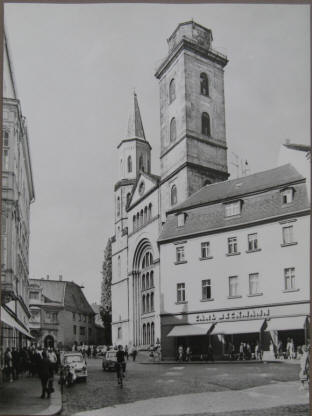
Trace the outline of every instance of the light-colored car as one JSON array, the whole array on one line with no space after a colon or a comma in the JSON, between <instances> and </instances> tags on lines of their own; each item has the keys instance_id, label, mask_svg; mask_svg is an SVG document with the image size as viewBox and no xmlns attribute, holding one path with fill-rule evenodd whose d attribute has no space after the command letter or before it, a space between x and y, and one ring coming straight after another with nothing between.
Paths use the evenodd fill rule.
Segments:
<instances>
[{"instance_id":1,"label":"light-colored car","mask_svg":"<svg viewBox=\"0 0 312 416\"><path fill-rule=\"evenodd\" d=\"M116 364L117 360L116 355L117 351L115 350L108 350L102 360L102 367L103 371L109 370L107 371L116 370ZM123 363L123 370L125 373L126 367L126 363Z\"/></svg>"},{"instance_id":2,"label":"light-colored car","mask_svg":"<svg viewBox=\"0 0 312 416\"><path fill-rule=\"evenodd\" d=\"M78 352L65 352L62 358L62 362L63 366L69 366L73 374L75 379L82 379L87 382L87 365L85 360L83 357L82 353Z\"/></svg>"}]
</instances>

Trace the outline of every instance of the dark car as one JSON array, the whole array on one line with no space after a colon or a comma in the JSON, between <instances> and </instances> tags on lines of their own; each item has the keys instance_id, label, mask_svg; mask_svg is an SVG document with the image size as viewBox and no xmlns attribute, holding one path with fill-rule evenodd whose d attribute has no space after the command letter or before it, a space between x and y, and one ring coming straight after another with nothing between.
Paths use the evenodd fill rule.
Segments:
<instances>
[{"instance_id":1,"label":"dark car","mask_svg":"<svg viewBox=\"0 0 312 416\"><path fill-rule=\"evenodd\" d=\"M113 350L114 351L107 351L102 361L102 367L103 371L107 371L116 370L116 364L117 360L116 355L117 351ZM123 370L125 373L126 368L126 364L124 361L123 366Z\"/></svg>"}]
</instances>

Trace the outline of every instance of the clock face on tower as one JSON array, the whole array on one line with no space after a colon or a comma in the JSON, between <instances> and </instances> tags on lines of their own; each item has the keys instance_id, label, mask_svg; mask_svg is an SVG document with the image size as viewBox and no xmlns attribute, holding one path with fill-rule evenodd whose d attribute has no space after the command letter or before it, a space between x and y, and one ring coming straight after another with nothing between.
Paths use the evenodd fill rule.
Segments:
<instances>
[{"instance_id":1,"label":"clock face on tower","mask_svg":"<svg viewBox=\"0 0 312 416\"><path fill-rule=\"evenodd\" d=\"M139 186L139 194L142 195L143 195L145 188L145 183L142 181Z\"/></svg>"}]
</instances>

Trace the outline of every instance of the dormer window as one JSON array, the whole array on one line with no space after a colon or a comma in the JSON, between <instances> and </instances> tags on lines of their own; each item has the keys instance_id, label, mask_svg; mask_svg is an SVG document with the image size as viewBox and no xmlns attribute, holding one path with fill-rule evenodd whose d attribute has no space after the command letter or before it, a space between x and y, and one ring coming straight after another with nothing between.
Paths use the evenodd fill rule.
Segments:
<instances>
[{"instance_id":1,"label":"dormer window","mask_svg":"<svg viewBox=\"0 0 312 416\"><path fill-rule=\"evenodd\" d=\"M177 217L178 217L178 227L181 227L185 225L186 218L187 214L183 212L184 213L179 213Z\"/></svg>"},{"instance_id":2,"label":"dormer window","mask_svg":"<svg viewBox=\"0 0 312 416\"><path fill-rule=\"evenodd\" d=\"M225 216L228 217L239 215L241 214L241 202L243 201L234 201L236 202L232 202L225 205Z\"/></svg>"},{"instance_id":3,"label":"dormer window","mask_svg":"<svg viewBox=\"0 0 312 416\"><path fill-rule=\"evenodd\" d=\"M288 204L292 202L294 197L294 189L292 188L286 188L288 189L284 189L281 194L282 196L282 203L284 204Z\"/></svg>"}]
</instances>

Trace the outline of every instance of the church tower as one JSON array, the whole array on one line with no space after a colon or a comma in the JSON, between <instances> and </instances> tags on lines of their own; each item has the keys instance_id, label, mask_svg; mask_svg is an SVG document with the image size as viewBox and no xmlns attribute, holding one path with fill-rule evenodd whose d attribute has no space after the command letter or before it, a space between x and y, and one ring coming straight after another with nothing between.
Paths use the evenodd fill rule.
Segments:
<instances>
[{"instance_id":1,"label":"church tower","mask_svg":"<svg viewBox=\"0 0 312 416\"><path fill-rule=\"evenodd\" d=\"M192 21L179 24L167 41L169 49L168 54L159 67L155 75L159 79L160 89L161 169L161 182L162 218L165 211L182 202L188 197L203 186L214 182L226 180L229 176L227 166L227 151L225 125L224 80L224 68L228 62L227 57L212 49L212 31Z\"/></svg>"},{"instance_id":2,"label":"church tower","mask_svg":"<svg viewBox=\"0 0 312 416\"><path fill-rule=\"evenodd\" d=\"M115 211L116 237L127 225L127 214L126 210L131 194L133 186L140 171L144 171L150 173L151 165L151 146L146 140L141 116L136 93L134 91L131 101L126 137L122 140L118 146L119 179L115 186Z\"/></svg>"}]
</instances>

